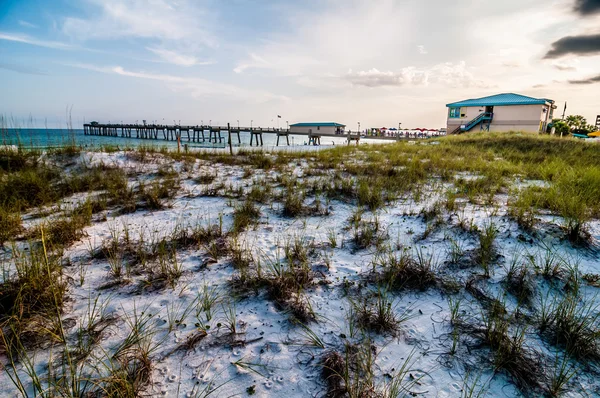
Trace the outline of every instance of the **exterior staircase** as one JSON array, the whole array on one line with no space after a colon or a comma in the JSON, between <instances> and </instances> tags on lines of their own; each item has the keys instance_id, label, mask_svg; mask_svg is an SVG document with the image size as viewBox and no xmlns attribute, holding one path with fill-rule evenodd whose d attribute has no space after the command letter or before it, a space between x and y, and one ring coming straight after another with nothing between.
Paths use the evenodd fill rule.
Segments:
<instances>
[{"instance_id":1,"label":"exterior staircase","mask_svg":"<svg viewBox=\"0 0 600 398\"><path fill-rule=\"evenodd\" d=\"M493 118L493 112L485 112L480 114L476 117L470 121L463 125L458 126L457 128L450 132L450 134L459 134L464 132L469 131L476 126L480 124L480 131L484 131L484 130L488 131Z\"/></svg>"}]
</instances>

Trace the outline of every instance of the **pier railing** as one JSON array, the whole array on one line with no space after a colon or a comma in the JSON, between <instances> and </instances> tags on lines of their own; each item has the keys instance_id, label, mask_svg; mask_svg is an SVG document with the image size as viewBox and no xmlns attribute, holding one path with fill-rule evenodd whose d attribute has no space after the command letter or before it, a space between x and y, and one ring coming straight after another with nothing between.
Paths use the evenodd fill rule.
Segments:
<instances>
[{"instance_id":1,"label":"pier railing","mask_svg":"<svg viewBox=\"0 0 600 398\"><path fill-rule=\"evenodd\" d=\"M289 135L307 136L309 144L320 145L320 137L335 137L346 138L348 144L352 141L360 142L360 138L394 140L417 138L425 138L427 137L395 136L389 137L363 136L357 132L333 133L317 132L301 132L293 131L289 128L249 127L197 125L130 124L104 124L94 122L83 124L84 135L101 136L172 141L196 143L206 143L223 144L226 140L222 133L227 133L229 137L237 137L237 143L241 144L240 132L250 133L250 145L252 146L255 140L257 146L263 146L263 134L277 134L277 147L280 137L286 137L286 142L289 146Z\"/></svg>"}]
</instances>

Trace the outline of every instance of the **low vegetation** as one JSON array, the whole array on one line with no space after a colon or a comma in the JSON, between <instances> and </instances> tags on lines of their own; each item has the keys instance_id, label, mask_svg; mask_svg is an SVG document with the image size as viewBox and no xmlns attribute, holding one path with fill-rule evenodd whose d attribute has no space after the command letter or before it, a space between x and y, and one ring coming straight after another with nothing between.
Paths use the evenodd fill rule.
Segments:
<instances>
[{"instance_id":1,"label":"low vegetation","mask_svg":"<svg viewBox=\"0 0 600 398\"><path fill-rule=\"evenodd\" d=\"M76 147L44 152L0 148L0 361L8 394L27 396L151 396L164 394L196 396L292 393L288 381L301 375L313 394L334 397L379 397L418 396L433 391L431 379L440 380L449 395L471 397L502 393L527 396L556 396L599 387L594 370L600 362L600 315L597 230L600 213L600 146L573 140L517 133L473 134L383 145L338 146L322 151L259 151L239 149L234 156L219 151L174 151L164 148L106 148L102 154L84 152ZM305 376L317 366L321 380ZM464 381L451 382L458 373Z\"/></svg>"}]
</instances>

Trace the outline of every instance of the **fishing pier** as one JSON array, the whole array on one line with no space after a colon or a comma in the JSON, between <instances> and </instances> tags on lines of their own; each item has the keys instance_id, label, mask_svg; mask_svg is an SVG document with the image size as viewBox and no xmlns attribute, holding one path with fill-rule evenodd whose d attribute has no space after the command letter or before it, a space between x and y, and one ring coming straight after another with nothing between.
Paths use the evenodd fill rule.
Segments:
<instances>
[{"instance_id":1,"label":"fishing pier","mask_svg":"<svg viewBox=\"0 0 600 398\"><path fill-rule=\"evenodd\" d=\"M335 134L306 132L291 132L289 128L285 129L281 128L245 127L197 125L195 126L173 125L141 124L103 124L92 122L83 125L84 135L93 136L100 136L171 141L194 143L229 144L228 139L237 140L237 145L242 143L240 132L247 132L250 137L249 145L263 146L263 134L274 134L278 137L275 145L279 146L280 138L285 138L285 143L290 146L289 135L307 136L309 145L320 145L322 137L333 137L346 138L349 145L352 140L358 144L361 137L358 133Z\"/></svg>"}]
</instances>

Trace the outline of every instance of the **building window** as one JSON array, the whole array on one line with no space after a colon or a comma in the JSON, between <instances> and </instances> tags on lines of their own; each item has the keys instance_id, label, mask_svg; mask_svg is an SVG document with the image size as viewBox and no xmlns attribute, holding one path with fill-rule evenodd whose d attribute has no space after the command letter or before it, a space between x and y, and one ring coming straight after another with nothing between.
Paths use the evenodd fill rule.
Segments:
<instances>
[{"instance_id":1,"label":"building window","mask_svg":"<svg viewBox=\"0 0 600 398\"><path fill-rule=\"evenodd\" d=\"M463 117L461 110L461 108L455 107L449 109L449 117L452 118L458 118Z\"/></svg>"},{"instance_id":2,"label":"building window","mask_svg":"<svg viewBox=\"0 0 600 398\"><path fill-rule=\"evenodd\" d=\"M320 126L317 126L317 130L320 130Z\"/></svg>"}]
</instances>

